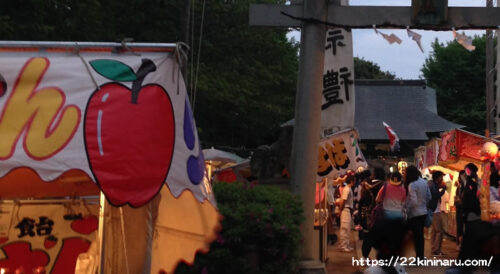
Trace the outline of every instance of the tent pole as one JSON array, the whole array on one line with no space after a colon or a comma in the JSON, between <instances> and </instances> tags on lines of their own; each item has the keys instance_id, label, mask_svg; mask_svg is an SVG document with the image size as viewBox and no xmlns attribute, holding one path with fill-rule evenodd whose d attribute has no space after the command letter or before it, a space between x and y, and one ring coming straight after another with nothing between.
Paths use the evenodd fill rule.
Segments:
<instances>
[{"instance_id":1,"label":"tent pole","mask_svg":"<svg viewBox=\"0 0 500 274\"><path fill-rule=\"evenodd\" d=\"M105 260L104 257L105 248L104 244L105 240L104 238L105 234L104 232L105 226L105 213L106 199L104 194L101 190L100 195L100 199L99 220L98 230L99 250L99 263L98 272L99 274L103 274L105 266L104 265Z\"/></svg>"}]
</instances>

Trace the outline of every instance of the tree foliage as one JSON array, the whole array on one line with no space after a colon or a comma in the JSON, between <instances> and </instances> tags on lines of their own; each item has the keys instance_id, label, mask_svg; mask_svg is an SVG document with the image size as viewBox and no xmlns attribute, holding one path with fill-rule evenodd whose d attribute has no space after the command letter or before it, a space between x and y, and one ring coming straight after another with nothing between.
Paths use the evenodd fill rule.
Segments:
<instances>
[{"instance_id":1,"label":"tree foliage","mask_svg":"<svg viewBox=\"0 0 500 274\"><path fill-rule=\"evenodd\" d=\"M289 274L297 272L297 267L301 234L300 225L303 220L303 211L300 199L289 192L274 187L235 183L230 184L217 181L214 185L214 194L217 200L219 211L224 217L221 223L222 229L218 235L218 239L212 243L209 254L197 254L193 267L182 264L178 267L175 273L179 274L204 273L252 273L273 274L278 273Z\"/></svg>"},{"instance_id":2,"label":"tree foliage","mask_svg":"<svg viewBox=\"0 0 500 274\"><path fill-rule=\"evenodd\" d=\"M437 41L432 44L433 50L432 54L426 60L422 70L423 75L428 85L436 90L437 103L439 115L448 120L467 126L467 129L477 133L484 133L485 123L485 36L473 38L473 43L477 48L473 51L469 52L455 41L447 42L446 45Z\"/></svg>"},{"instance_id":3,"label":"tree foliage","mask_svg":"<svg viewBox=\"0 0 500 274\"><path fill-rule=\"evenodd\" d=\"M132 0L128 1L108 0L21 0L17 1L0 1L0 37L5 40L64 41L121 41L127 37L139 42L174 42L188 39L192 51L185 80L189 91L196 85L196 93L190 95L194 105L194 113L203 146L227 146L252 148L275 141L279 133L279 125L294 116L296 83L298 67L298 44L287 39L285 29L254 27L248 25L249 5L257 0L244 0L238 1L218 0L206 1L199 69L197 82L195 76L203 1L192 1L191 24L194 28L193 36L186 37L189 5L187 0ZM395 79L393 73L381 71L379 66L370 61L355 58L356 79ZM260 0L265 2L283 4L285 0Z\"/></svg>"},{"instance_id":4,"label":"tree foliage","mask_svg":"<svg viewBox=\"0 0 500 274\"><path fill-rule=\"evenodd\" d=\"M238 1L218 0L206 1L203 34L198 77L197 81L191 81L196 65L203 1L193 1L193 40L189 43L193 52L188 64L188 73L185 79L189 86L197 85L194 113L202 142L205 146L220 145L255 147L259 145L272 142L277 136L279 124L293 116L296 81L298 66L298 44L287 41L285 29L279 29L252 27L248 25L249 5L257 0L246 0ZM139 42L174 42L184 40L186 31L188 0L132 0L128 1L108 0L20 0L18 1L0 1L0 36L4 40L64 41L113 41L118 42L129 37ZM264 2L279 3L284 4L284 0L264 0Z\"/></svg>"},{"instance_id":5,"label":"tree foliage","mask_svg":"<svg viewBox=\"0 0 500 274\"><path fill-rule=\"evenodd\" d=\"M272 142L277 138L278 128L281 123L293 116L298 64L297 52L298 45L290 43L286 37L286 30L278 29L252 27L248 25L248 8L251 1L212 1L205 18L206 29L202 49L202 58L203 62L200 66L200 78L197 90L195 110L195 117L201 129L202 141L211 144L229 144L233 146L246 146L253 147Z\"/></svg>"},{"instance_id":6,"label":"tree foliage","mask_svg":"<svg viewBox=\"0 0 500 274\"><path fill-rule=\"evenodd\" d=\"M354 57L355 79L384 79L393 80L397 77L394 74L388 71L382 71L379 65L371 61L366 60L363 58Z\"/></svg>"}]
</instances>

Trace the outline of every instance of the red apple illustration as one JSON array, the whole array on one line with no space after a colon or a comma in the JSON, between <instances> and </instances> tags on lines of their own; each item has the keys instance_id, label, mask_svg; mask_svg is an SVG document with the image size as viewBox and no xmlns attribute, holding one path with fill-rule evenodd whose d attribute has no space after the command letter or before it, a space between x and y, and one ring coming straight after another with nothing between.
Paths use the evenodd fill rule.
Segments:
<instances>
[{"instance_id":1,"label":"red apple illustration","mask_svg":"<svg viewBox=\"0 0 500 274\"><path fill-rule=\"evenodd\" d=\"M70 225L72 230L81 234L83 234L87 235L97 230L98 226L98 219L96 216L92 215L88 215L86 216L76 220L72 221Z\"/></svg>"},{"instance_id":2,"label":"red apple illustration","mask_svg":"<svg viewBox=\"0 0 500 274\"><path fill-rule=\"evenodd\" d=\"M55 246L56 245L58 240L57 237L56 237L52 235L48 235L44 240L44 245L45 249L49 249Z\"/></svg>"},{"instance_id":3,"label":"red apple illustration","mask_svg":"<svg viewBox=\"0 0 500 274\"><path fill-rule=\"evenodd\" d=\"M103 85L90 96L86 109L84 123L84 136L89 164L97 183L111 204L119 206L127 203L134 207L142 206L152 199L160 190L168 174L173 154L175 134L175 123L172 103L168 94L160 85L155 84L141 85L144 79L148 73L157 70L155 65L150 59L143 59L140 67L136 73L128 66L116 60L100 60L90 61L92 68L103 76L114 81ZM120 82L132 81L132 86L131 90Z\"/></svg>"}]
</instances>

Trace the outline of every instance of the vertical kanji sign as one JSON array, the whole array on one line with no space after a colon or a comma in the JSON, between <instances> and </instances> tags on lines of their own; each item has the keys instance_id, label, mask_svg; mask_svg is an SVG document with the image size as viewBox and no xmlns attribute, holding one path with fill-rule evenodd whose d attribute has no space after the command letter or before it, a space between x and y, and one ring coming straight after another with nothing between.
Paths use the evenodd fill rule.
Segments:
<instances>
[{"instance_id":1,"label":"vertical kanji sign","mask_svg":"<svg viewBox=\"0 0 500 274\"><path fill-rule=\"evenodd\" d=\"M354 127L354 70L352 40L352 32L342 29L327 29L325 48L325 58L323 78L323 83L321 113L321 132L322 136L328 136L338 131L348 128Z\"/></svg>"}]
</instances>

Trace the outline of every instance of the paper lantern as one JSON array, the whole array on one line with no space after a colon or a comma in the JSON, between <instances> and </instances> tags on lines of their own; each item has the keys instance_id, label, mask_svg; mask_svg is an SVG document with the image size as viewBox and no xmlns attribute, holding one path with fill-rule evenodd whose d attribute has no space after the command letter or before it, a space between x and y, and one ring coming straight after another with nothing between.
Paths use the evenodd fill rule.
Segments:
<instances>
[{"instance_id":1,"label":"paper lantern","mask_svg":"<svg viewBox=\"0 0 500 274\"><path fill-rule=\"evenodd\" d=\"M405 161L399 161L398 164L398 169L399 173L404 174L406 171L407 166L408 168L408 163Z\"/></svg>"},{"instance_id":2,"label":"paper lantern","mask_svg":"<svg viewBox=\"0 0 500 274\"><path fill-rule=\"evenodd\" d=\"M482 150L482 154L487 157L491 159L495 158L498 152L498 148L496 144L492 142L487 142L483 145Z\"/></svg>"}]
</instances>

